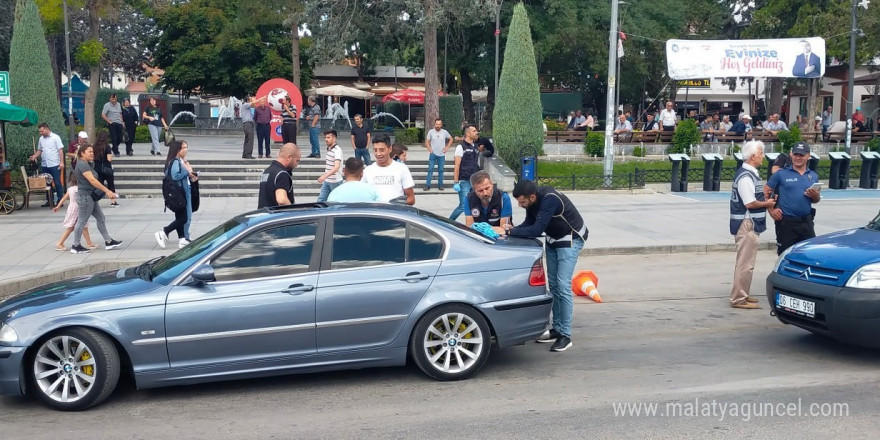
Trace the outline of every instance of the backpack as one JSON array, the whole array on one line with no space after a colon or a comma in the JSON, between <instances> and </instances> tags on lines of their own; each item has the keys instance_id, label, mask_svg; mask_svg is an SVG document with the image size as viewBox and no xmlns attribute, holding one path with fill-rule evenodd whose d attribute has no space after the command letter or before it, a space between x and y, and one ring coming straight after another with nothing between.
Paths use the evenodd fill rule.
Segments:
<instances>
[{"instance_id":1,"label":"backpack","mask_svg":"<svg viewBox=\"0 0 880 440\"><path fill-rule=\"evenodd\" d=\"M166 167L165 174L162 185L162 190L165 206L173 212L177 212L186 209L186 199L184 191L182 187L177 181L173 180L170 174L171 165Z\"/></svg>"}]
</instances>

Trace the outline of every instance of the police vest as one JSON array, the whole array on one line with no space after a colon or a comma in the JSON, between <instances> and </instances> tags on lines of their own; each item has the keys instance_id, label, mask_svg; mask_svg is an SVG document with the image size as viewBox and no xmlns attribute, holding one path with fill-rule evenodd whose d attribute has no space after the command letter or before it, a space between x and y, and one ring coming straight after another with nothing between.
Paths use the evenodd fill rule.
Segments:
<instances>
[{"instance_id":1,"label":"police vest","mask_svg":"<svg viewBox=\"0 0 880 440\"><path fill-rule=\"evenodd\" d=\"M571 247L575 234L584 240L587 240L588 230L583 219L578 211L566 196L552 188L548 187L539 187L537 193L538 202L532 205L529 210L534 209L533 214L533 218L537 218L537 214L540 210L540 205L547 198L554 197L559 199L561 207L561 212L554 213L544 232L547 236L546 242L549 247L554 248L558 248Z\"/></svg>"},{"instance_id":2,"label":"police vest","mask_svg":"<svg viewBox=\"0 0 880 440\"><path fill-rule=\"evenodd\" d=\"M495 188L491 199L487 207L483 208L482 202L475 192L471 191L468 195L468 202L471 209L470 214L473 218L475 222L486 222L493 226L500 226L502 208L503 204L502 192Z\"/></svg>"},{"instance_id":3,"label":"police vest","mask_svg":"<svg viewBox=\"0 0 880 440\"><path fill-rule=\"evenodd\" d=\"M463 150L463 155L460 162L459 169L459 180L468 180L470 176L480 170L479 161L479 151L476 145L473 145L463 140L460 144Z\"/></svg>"},{"instance_id":4,"label":"police vest","mask_svg":"<svg viewBox=\"0 0 880 440\"><path fill-rule=\"evenodd\" d=\"M746 218L751 218L753 222L754 231L759 234L766 230L766 208L748 209L740 198L738 191L738 186L742 178L751 179L755 186L755 198L759 201L765 201L763 190L764 184L756 173L741 166L735 174L730 201L730 234L736 235L742 222Z\"/></svg>"}]
</instances>

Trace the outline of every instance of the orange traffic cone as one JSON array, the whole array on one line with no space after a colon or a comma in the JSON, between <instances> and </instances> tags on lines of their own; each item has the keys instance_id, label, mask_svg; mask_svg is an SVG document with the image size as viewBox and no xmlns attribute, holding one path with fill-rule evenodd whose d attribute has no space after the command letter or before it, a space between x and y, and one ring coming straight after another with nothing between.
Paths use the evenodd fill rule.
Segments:
<instances>
[{"instance_id":1,"label":"orange traffic cone","mask_svg":"<svg viewBox=\"0 0 880 440\"><path fill-rule=\"evenodd\" d=\"M597 289L598 279L594 272L585 270L576 273L572 281L572 289L576 296L587 296L594 301L601 304L602 300Z\"/></svg>"}]
</instances>

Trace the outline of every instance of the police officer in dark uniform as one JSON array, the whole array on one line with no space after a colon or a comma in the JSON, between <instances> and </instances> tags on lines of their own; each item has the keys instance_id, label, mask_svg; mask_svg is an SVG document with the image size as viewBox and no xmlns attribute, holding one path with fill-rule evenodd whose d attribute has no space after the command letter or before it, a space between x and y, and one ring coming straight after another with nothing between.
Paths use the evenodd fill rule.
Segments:
<instances>
[{"instance_id":1,"label":"police officer in dark uniform","mask_svg":"<svg viewBox=\"0 0 880 440\"><path fill-rule=\"evenodd\" d=\"M565 195L550 187L537 187L533 181L522 180L514 186L513 195L517 200L519 206L526 209L526 219L520 226L513 227L509 224L505 226L509 235L517 237L539 237L546 233L546 253L548 284L553 300L552 310L553 316L553 328L539 338L537 342L552 342L551 351L564 351L572 346L571 335L571 320L573 308L571 282L580 252L588 235L588 229L578 210Z\"/></svg>"},{"instance_id":2,"label":"police officer in dark uniform","mask_svg":"<svg viewBox=\"0 0 880 440\"><path fill-rule=\"evenodd\" d=\"M481 170L473 174L470 179L473 190L467 195L468 209L466 213L466 224L469 228L473 223L483 222L491 225L498 234L505 234L504 226L510 223L512 215L512 204L508 194L497 189L486 171Z\"/></svg>"},{"instance_id":3,"label":"police officer in dark uniform","mask_svg":"<svg viewBox=\"0 0 880 440\"><path fill-rule=\"evenodd\" d=\"M480 154L480 150L476 143L479 137L479 134L475 126L470 124L464 127L464 138L456 148L454 156L454 190L458 192L459 196L459 204L450 215L450 220L456 220L462 213L466 213L467 207L467 196L471 191L470 177L476 172L481 170L479 162Z\"/></svg>"},{"instance_id":4,"label":"police officer in dark uniform","mask_svg":"<svg viewBox=\"0 0 880 440\"><path fill-rule=\"evenodd\" d=\"M777 223L777 254L780 254L792 245L809 238L815 237L812 204L820 201L820 189L811 187L818 182L818 174L806 167L810 152L808 144L799 141L790 151L791 168L783 168L772 175L765 185L764 190L765 197L769 199L772 194L776 194L778 199L777 206L767 211Z\"/></svg>"},{"instance_id":5,"label":"police officer in dark uniform","mask_svg":"<svg viewBox=\"0 0 880 440\"><path fill-rule=\"evenodd\" d=\"M258 208L270 207L293 204L294 200L291 171L297 166L301 156L299 149L294 143L287 143L282 146L278 153L277 157L264 172L261 176L258 201Z\"/></svg>"}]
</instances>

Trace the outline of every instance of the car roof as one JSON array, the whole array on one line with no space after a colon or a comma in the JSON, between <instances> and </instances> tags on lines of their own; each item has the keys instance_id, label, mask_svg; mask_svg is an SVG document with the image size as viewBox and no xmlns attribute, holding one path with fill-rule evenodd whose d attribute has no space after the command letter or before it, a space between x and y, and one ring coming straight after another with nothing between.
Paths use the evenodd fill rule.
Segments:
<instances>
[{"instance_id":1,"label":"car roof","mask_svg":"<svg viewBox=\"0 0 880 440\"><path fill-rule=\"evenodd\" d=\"M236 217L239 221L253 225L277 219L281 217L292 218L315 215L327 215L345 213L380 213L402 216L418 215L418 209L407 205L382 203L338 203L316 202L263 208L245 213Z\"/></svg>"}]
</instances>

